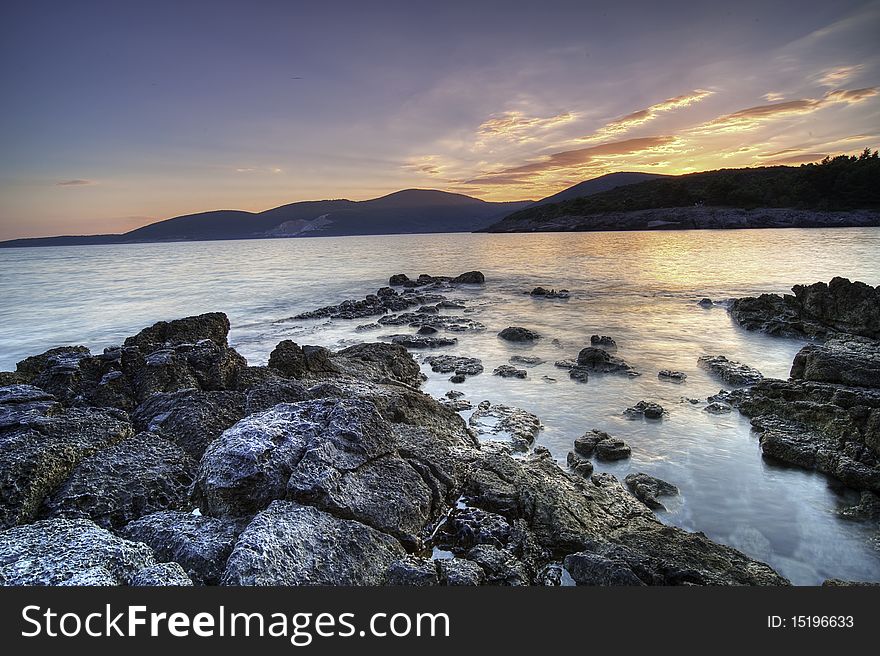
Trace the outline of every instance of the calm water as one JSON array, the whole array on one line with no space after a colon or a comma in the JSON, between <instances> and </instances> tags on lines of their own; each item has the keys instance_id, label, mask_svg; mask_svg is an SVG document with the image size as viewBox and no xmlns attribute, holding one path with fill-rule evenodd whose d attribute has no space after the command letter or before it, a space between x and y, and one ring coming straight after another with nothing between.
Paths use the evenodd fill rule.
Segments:
<instances>
[{"instance_id":1,"label":"calm water","mask_svg":"<svg viewBox=\"0 0 880 656\"><path fill-rule=\"evenodd\" d=\"M99 350L158 320L217 310L226 311L233 323L231 342L254 364L265 363L273 346L283 338L333 348L376 337L376 333L354 333L355 322L283 320L302 311L375 292L393 272L453 274L477 268L487 275L486 287L455 293L477 311L469 315L487 325L486 333L461 335L457 346L439 351L481 357L487 372L458 386L474 403L484 399L517 405L538 414L545 427L538 440L563 461L573 439L593 427L625 438L633 448L632 459L596 467L621 477L640 470L674 483L682 491L659 516L663 521L703 532L767 562L798 584L815 584L828 577L880 581L880 543L876 526L838 519L835 511L857 498L822 475L766 464L747 420L735 413L715 417L680 399L684 396L705 399L723 386L695 366L700 354L720 354L751 364L770 376L785 378L801 342L740 331L722 308L703 310L695 302L705 296L718 299L765 292L786 292L792 284L828 280L836 274L880 285L880 229L840 229L502 235L465 234L213 242L0 250L0 369L12 369L18 359L64 343L83 344ZM552 361L575 356L594 332L615 337L620 355L644 374L638 379L593 376L588 384L573 383ZM528 380L493 378L491 371L516 353L543 356L549 362L529 370ZM661 422L627 421L620 412L642 398L661 402L670 414ZM512 345L495 337L507 325L524 325L547 337L533 347ZM538 285L570 289L573 297L566 301L533 299L523 293ZM657 380L656 371L666 368L683 370L690 376L682 386ZM452 387L445 376L425 370L430 377L425 390L438 396Z\"/></svg>"}]
</instances>

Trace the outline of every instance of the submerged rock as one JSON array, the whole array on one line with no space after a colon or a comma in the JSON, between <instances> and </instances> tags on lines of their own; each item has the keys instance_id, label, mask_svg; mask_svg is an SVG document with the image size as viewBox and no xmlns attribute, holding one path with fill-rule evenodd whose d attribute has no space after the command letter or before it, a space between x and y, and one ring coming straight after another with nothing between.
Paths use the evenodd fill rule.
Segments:
<instances>
[{"instance_id":1,"label":"submerged rock","mask_svg":"<svg viewBox=\"0 0 880 656\"><path fill-rule=\"evenodd\" d=\"M537 340L541 337L537 332L523 327L508 327L498 333L498 337L507 341L518 342L529 342Z\"/></svg>"},{"instance_id":2,"label":"submerged rock","mask_svg":"<svg viewBox=\"0 0 880 656\"><path fill-rule=\"evenodd\" d=\"M422 361L429 365L432 371L439 373L453 373L465 376L470 376L477 375L483 372L483 366L479 358L445 355L424 357Z\"/></svg>"},{"instance_id":3,"label":"submerged rock","mask_svg":"<svg viewBox=\"0 0 880 656\"><path fill-rule=\"evenodd\" d=\"M658 379L663 380L679 383L686 381L687 377L686 373L680 371L666 370L665 369L658 372Z\"/></svg>"},{"instance_id":4,"label":"submerged rock","mask_svg":"<svg viewBox=\"0 0 880 656\"><path fill-rule=\"evenodd\" d=\"M513 364L519 364L530 367L536 366L545 363L545 359L535 356L529 356L515 355L510 357L508 361Z\"/></svg>"},{"instance_id":5,"label":"submerged rock","mask_svg":"<svg viewBox=\"0 0 880 656\"><path fill-rule=\"evenodd\" d=\"M658 403L643 400L638 402L635 406L627 408L623 414L629 419L638 419L643 417L649 419L662 419L665 413L665 409Z\"/></svg>"},{"instance_id":6,"label":"submerged rock","mask_svg":"<svg viewBox=\"0 0 880 656\"><path fill-rule=\"evenodd\" d=\"M734 361L728 359L724 356L715 356L705 355L698 358L698 365L714 374L722 380L732 385L753 385L763 379L763 375L756 369L747 365Z\"/></svg>"},{"instance_id":7,"label":"submerged rock","mask_svg":"<svg viewBox=\"0 0 880 656\"><path fill-rule=\"evenodd\" d=\"M501 365L493 371L493 375L505 378L515 378L524 379L528 376L526 370L517 368L510 365Z\"/></svg>"},{"instance_id":8,"label":"submerged rock","mask_svg":"<svg viewBox=\"0 0 880 656\"><path fill-rule=\"evenodd\" d=\"M623 374L632 377L640 375L634 369L621 358L613 355L604 349L591 346L585 348L580 351L577 357L577 366L586 370L591 373L614 373Z\"/></svg>"},{"instance_id":9,"label":"submerged rock","mask_svg":"<svg viewBox=\"0 0 880 656\"><path fill-rule=\"evenodd\" d=\"M612 337L604 335L592 335L590 339L591 345L611 349L617 349L616 341Z\"/></svg>"},{"instance_id":10,"label":"submerged rock","mask_svg":"<svg viewBox=\"0 0 880 656\"><path fill-rule=\"evenodd\" d=\"M660 479L641 472L630 474L625 477L624 482L627 487L633 494L638 499L650 508L655 509L666 510L665 506L657 498L663 496L676 495L680 492L677 487L667 482Z\"/></svg>"},{"instance_id":11,"label":"submerged rock","mask_svg":"<svg viewBox=\"0 0 880 656\"><path fill-rule=\"evenodd\" d=\"M418 349L425 348L436 348L455 345L459 341L455 338L424 336L420 335L416 336L410 335L392 335L385 338L392 341L392 343L408 348L414 348Z\"/></svg>"},{"instance_id":12,"label":"submerged rock","mask_svg":"<svg viewBox=\"0 0 880 656\"><path fill-rule=\"evenodd\" d=\"M539 286L534 288L530 293L531 297L557 299L566 299L570 297L570 292L566 289L554 290L556 289L548 289Z\"/></svg>"},{"instance_id":13,"label":"submerged rock","mask_svg":"<svg viewBox=\"0 0 880 656\"><path fill-rule=\"evenodd\" d=\"M469 419L469 424L479 435L504 441L510 441L514 449L525 451L533 444L542 427L540 421L537 416L522 409L502 404L492 404L488 401L482 401Z\"/></svg>"}]
</instances>

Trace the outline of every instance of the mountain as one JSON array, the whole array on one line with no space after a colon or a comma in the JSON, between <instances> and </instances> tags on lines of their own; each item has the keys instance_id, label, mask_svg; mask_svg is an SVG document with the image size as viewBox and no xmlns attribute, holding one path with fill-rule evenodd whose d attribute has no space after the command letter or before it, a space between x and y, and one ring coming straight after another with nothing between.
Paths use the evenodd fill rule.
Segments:
<instances>
[{"instance_id":1,"label":"mountain","mask_svg":"<svg viewBox=\"0 0 880 656\"><path fill-rule=\"evenodd\" d=\"M257 213L235 210L218 210L180 216L158 222L118 235L68 236L11 240L0 243L0 247L44 246L128 243L292 237L396 234L447 232L470 232L483 228L510 213L531 205L532 201L493 203L463 195L433 190L408 189L366 201L334 200L296 202Z\"/></svg>"},{"instance_id":2,"label":"mountain","mask_svg":"<svg viewBox=\"0 0 880 656\"><path fill-rule=\"evenodd\" d=\"M557 193L535 202L533 207L552 203L556 203L580 197L587 196L606 191L622 186L633 184L653 179L671 177L661 174L634 172L618 172L604 175L584 181Z\"/></svg>"},{"instance_id":3,"label":"mountain","mask_svg":"<svg viewBox=\"0 0 880 656\"><path fill-rule=\"evenodd\" d=\"M778 166L720 170L656 178L591 194L549 203L538 203L513 213L482 231L491 232L623 230L787 227L834 227L880 225L880 156L867 150L858 157L844 155L797 167Z\"/></svg>"}]
</instances>

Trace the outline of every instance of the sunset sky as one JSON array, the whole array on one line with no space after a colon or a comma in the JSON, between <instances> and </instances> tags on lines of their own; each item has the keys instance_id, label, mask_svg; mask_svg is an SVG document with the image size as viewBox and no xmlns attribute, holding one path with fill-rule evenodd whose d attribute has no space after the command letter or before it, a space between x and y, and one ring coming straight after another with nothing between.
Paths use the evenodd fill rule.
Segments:
<instances>
[{"instance_id":1,"label":"sunset sky","mask_svg":"<svg viewBox=\"0 0 880 656\"><path fill-rule=\"evenodd\" d=\"M298 200L334 198L366 199L408 187L445 189L492 200L538 199L584 179L620 169L677 173L716 168L813 161L827 154L880 147L880 1L712 2L390 2L198 1L158 2L34 2L5 3L0 12L0 239L30 236L122 232L169 216L217 208L259 210Z\"/></svg>"}]
</instances>

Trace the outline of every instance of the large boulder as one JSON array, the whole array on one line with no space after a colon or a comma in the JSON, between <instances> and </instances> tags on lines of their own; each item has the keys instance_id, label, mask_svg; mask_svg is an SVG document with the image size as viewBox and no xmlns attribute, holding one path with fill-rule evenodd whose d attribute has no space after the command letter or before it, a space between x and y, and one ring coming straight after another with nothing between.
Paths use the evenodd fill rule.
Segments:
<instances>
[{"instance_id":1,"label":"large boulder","mask_svg":"<svg viewBox=\"0 0 880 656\"><path fill-rule=\"evenodd\" d=\"M516 342L531 342L537 340L541 337L540 334L535 331L522 327L507 327L498 333L498 337L507 341Z\"/></svg>"},{"instance_id":2,"label":"large boulder","mask_svg":"<svg viewBox=\"0 0 880 656\"><path fill-rule=\"evenodd\" d=\"M188 344L194 344L204 340L208 340L219 346L228 346L227 339L230 328L230 323L227 316L219 311L170 321L160 321L140 331L137 335L127 338L124 342L124 346L137 348L144 353L151 353L161 348L165 348Z\"/></svg>"},{"instance_id":3,"label":"large boulder","mask_svg":"<svg viewBox=\"0 0 880 656\"><path fill-rule=\"evenodd\" d=\"M182 509L189 506L189 489L193 481L196 464L180 447L151 433L140 433L81 460L73 470L69 478L45 503L45 511L49 517L88 518L104 528L119 529L129 522L145 515L164 510Z\"/></svg>"},{"instance_id":4,"label":"large boulder","mask_svg":"<svg viewBox=\"0 0 880 656\"><path fill-rule=\"evenodd\" d=\"M384 343L366 343L352 346L335 353L332 362L348 375L378 383L394 381L417 387L422 383L422 377L420 368L413 358L402 345Z\"/></svg>"},{"instance_id":5,"label":"large boulder","mask_svg":"<svg viewBox=\"0 0 880 656\"><path fill-rule=\"evenodd\" d=\"M702 368L712 373L725 382L734 386L747 385L752 385L764 378L760 371L748 365L736 361L730 360L725 356L721 355L705 355L698 358L698 365Z\"/></svg>"},{"instance_id":6,"label":"large boulder","mask_svg":"<svg viewBox=\"0 0 880 656\"><path fill-rule=\"evenodd\" d=\"M275 501L254 518L239 538L227 563L222 581L223 585L274 586L318 585L382 585L389 567L407 553L395 539L384 533L353 520L339 518L315 508L288 501Z\"/></svg>"},{"instance_id":7,"label":"large boulder","mask_svg":"<svg viewBox=\"0 0 880 656\"><path fill-rule=\"evenodd\" d=\"M794 379L862 387L880 388L880 341L863 338L840 335L827 341L822 345L808 344L796 355L793 361L790 376Z\"/></svg>"}]
</instances>

